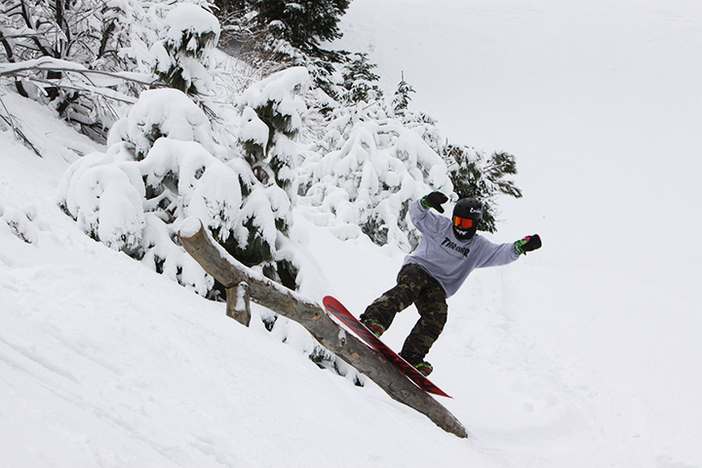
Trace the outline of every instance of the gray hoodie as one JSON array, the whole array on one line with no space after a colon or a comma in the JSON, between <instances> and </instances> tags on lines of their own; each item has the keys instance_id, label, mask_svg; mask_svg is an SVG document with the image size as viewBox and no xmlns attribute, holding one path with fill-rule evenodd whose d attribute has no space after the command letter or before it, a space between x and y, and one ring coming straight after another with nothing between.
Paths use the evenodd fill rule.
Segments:
<instances>
[{"instance_id":1,"label":"gray hoodie","mask_svg":"<svg viewBox=\"0 0 702 468\"><path fill-rule=\"evenodd\" d=\"M423 207L419 199L410 205L409 211L413 224L423 234L418 246L412 254L406 256L403 265L412 263L420 265L424 269L441 284L448 297L452 296L460 287L471 272L477 268L496 266L511 263L519 258L519 254L515 251L514 243L495 244L478 234L466 241L460 240L456 237L450 219Z\"/></svg>"}]
</instances>

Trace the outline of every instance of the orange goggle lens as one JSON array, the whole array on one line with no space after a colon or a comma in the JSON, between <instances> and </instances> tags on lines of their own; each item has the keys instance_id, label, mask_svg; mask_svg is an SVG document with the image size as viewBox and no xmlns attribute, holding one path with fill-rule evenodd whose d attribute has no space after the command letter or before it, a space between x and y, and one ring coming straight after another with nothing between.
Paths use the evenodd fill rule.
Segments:
<instances>
[{"instance_id":1,"label":"orange goggle lens","mask_svg":"<svg viewBox=\"0 0 702 468\"><path fill-rule=\"evenodd\" d=\"M468 229L472 227L474 223L472 219L468 218L464 218L456 216L454 216L454 223L455 227L459 227L463 229Z\"/></svg>"}]
</instances>

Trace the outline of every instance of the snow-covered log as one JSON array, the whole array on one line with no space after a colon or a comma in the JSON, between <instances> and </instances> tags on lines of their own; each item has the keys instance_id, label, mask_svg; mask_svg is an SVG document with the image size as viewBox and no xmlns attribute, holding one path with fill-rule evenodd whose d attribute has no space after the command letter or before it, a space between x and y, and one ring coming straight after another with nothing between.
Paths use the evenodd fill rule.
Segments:
<instances>
[{"instance_id":1,"label":"snow-covered log","mask_svg":"<svg viewBox=\"0 0 702 468\"><path fill-rule=\"evenodd\" d=\"M425 415L441 428L462 438L466 438L468 434L463 425L442 405L414 384L398 369L378 353L339 326L320 305L246 267L231 256L217 243L203 226L199 219L191 217L183 222L179 234L182 243L187 252L209 273L224 285L231 295L242 281L247 283L251 300L290 319L299 323L308 330L319 343L375 382L391 397Z\"/></svg>"}]
</instances>

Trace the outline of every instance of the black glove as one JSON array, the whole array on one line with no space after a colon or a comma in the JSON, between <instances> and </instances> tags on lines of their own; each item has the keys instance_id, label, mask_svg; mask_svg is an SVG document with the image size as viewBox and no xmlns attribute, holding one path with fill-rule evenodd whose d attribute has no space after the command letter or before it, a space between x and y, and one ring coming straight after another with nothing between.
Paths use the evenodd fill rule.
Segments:
<instances>
[{"instance_id":1,"label":"black glove","mask_svg":"<svg viewBox=\"0 0 702 468\"><path fill-rule=\"evenodd\" d=\"M515 250L518 254L522 254L526 255L526 253L541 248L542 244L541 240L538 234L533 234L535 235L528 236L520 240L515 242L514 246Z\"/></svg>"},{"instance_id":2,"label":"black glove","mask_svg":"<svg viewBox=\"0 0 702 468\"><path fill-rule=\"evenodd\" d=\"M421 203L424 207L428 209L433 208L440 213L444 213L444 209L441 205L448 201L448 197L444 194L438 191L435 191L421 198Z\"/></svg>"}]
</instances>

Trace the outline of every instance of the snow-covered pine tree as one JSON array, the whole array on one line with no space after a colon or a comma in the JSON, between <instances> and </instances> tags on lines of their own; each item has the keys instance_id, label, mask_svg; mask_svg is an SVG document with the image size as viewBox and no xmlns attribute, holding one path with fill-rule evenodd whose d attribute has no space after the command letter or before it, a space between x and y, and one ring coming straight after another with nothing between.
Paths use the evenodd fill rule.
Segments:
<instances>
[{"instance_id":1,"label":"snow-covered pine tree","mask_svg":"<svg viewBox=\"0 0 702 468\"><path fill-rule=\"evenodd\" d=\"M108 151L81 159L67 172L61 185L59 203L88 234L115 249L124 251L204 295L212 291L212 282L197 265L192 264L176 241L178 224L187 216L198 216L224 247L240 260L292 288L296 287L297 268L294 264L294 251L285 235L292 222L291 209L296 190L293 168L297 149L291 139L299 129L305 104L294 94L306 86L308 75L303 68L281 73L253 86L242 96L242 122L220 123L214 127L201 108L178 89L162 89L146 91L124 117L114 125L108 139ZM211 15L192 11L195 5L181 5L165 18L174 20L167 31L185 31L193 37L203 37L196 28L201 27L205 33L212 31ZM223 146L221 142L233 141L226 135L218 134L238 126L244 147L260 149L240 154L236 147ZM183 16L189 11L194 23L188 27Z\"/></svg>"},{"instance_id":2,"label":"snow-covered pine tree","mask_svg":"<svg viewBox=\"0 0 702 468\"><path fill-rule=\"evenodd\" d=\"M332 113L324 131L324 139L318 143L318 152L307 154L299 172L301 178L300 191L304 196L304 202L314 208L307 213L319 224L327 224L335 235L342 239L355 238L364 233L379 245L391 244L410 252L416 240L407 218L408 207L412 201L433 190L440 190L448 194L453 191L444 160L423 139L422 132L415 130L393 117L393 109L382 100L369 105L363 102L351 107L338 106Z\"/></svg>"},{"instance_id":3,"label":"snow-covered pine tree","mask_svg":"<svg viewBox=\"0 0 702 468\"><path fill-rule=\"evenodd\" d=\"M202 269L177 243L177 226L186 216L199 216L208 227L225 223L234 224L241 201L237 175L211 154L214 144L205 113L183 93L173 88L145 91L124 118L117 122L109 134L107 152L87 155L75 162L64 175L58 190L58 203L88 235L114 249L141 260L152 268L206 296L213 288L213 281Z\"/></svg>"},{"instance_id":4,"label":"snow-covered pine tree","mask_svg":"<svg viewBox=\"0 0 702 468\"><path fill-rule=\"evenodd\" d=\"M517 198L522 196L521 191L512 180L506 179L509 175L517 174L515 156L505 152L495 152L488 157L472 148L464 146L454 146L449 144L444 148L443 155L447 163L451 180L455 191L460 198L468 197L480 199L483 203L483 219L478 227L480 231L495 232L496 228L497 207L496 198L499 194L505 194Z\"/></svg>"},{"instance_id":5,"label":"snow-covered pine tree","mask_svg":"<svg viewBox=\"0 0 702 468\"><path fill-rule=\"evenodd\" d=\"M169 86L190 94L196 94L206 92L211 86L211 79L207 69L209 52L216 46L219 39L220 29L219 22L215 16L198 5L189 3L179 3L170 11L165 19L167 26L166 37L154 44L151 51L155 56L154 70L159 76L161 80Z\"/></svg>"},{"instance_id":6,"label":"snow-covered pine tree","mask_svg":"<svg viewBox=\"0 0 702 468\"><path fill-rule=\"evenodd\" d=\"M287 191L291 198L295 196L297 188L293 186L295 175L293 170L297 156L295 146L292 140L301 129L303 116L306 111L306 106L301 96L306 90L309 84L309 72L303 67L295 67L277 73L249 87L240 98L239 107L243 110L244 126L241 130L240 139L245 149L246 158L251 165L259 181L265 185L275 184Z\"/></svg>"},{"instance_id":7,"label":"snow-covered pine tree","mask_svg":"<svg viewBox=\"0 0 702 468\"><path fill-rule=\"evenodd\" d=\"M371 71L378 66L369 62L367 53L355 53L352 60L348 61L344 66L342 71L344 80L343 85L345 92L340 101L351 104L362 102L370 103L378 99L383 95L382 91L375 82L379 81L379 76Z\"/></svg>"},{"instance_id":8,"label":"snow-covered pine tree","mask_svg":"<svg viewBox=\"0 0 702 468\"><path fill-rule=\"evenodd\" d=\"M163 31L167 26L163 20L174 6L170 4L155 2L148 4L143 3L139 0L121 0L108 2L103 10L103 34L95 66L108 71L126 71L144 73L152 73L153 65L153 57L150 53L151 47L162 38ZM142 89L138 88L131 95L137 96Z\"/></svg>"},{"instance_id":9,"label":"snow-covered pine tree","mask_svg":"<svg viewBox=\"0 0 702 468\"><path fill-rule=\"evenodd\" d=\"M203 111L181 91L173 89L158 89L144 92L137 103L114 127L110 134L107 152L88 155L74 163L64 176L59 188L59 203L87 234L114 249L123 251L202 295L209 295L215 283L183 250L176 239L179 226L187 217L197 216L221 244L233 254L273 279L290 279L295 288L291 252L277 249L290 247L280 230L291 223L291 203L285 191L276 185L265 186L259 182L245 159L235 156L225 162L213 155L230 154L226 148L220 148L214 140L208 120ZM252 251L260 256L254 259L246 255ZM279 262L288 262L284 273Z\"/></svg>"},{"instance_id":10,"label":"snow-covered pine tree","mask_svg":"<svg viewBox=\"0 0 702 468\"><path fill-rule=\"evenodd\" d=\"M241 114L241 123L238 134L239 141L243 150L243 159L254 176L250 182L242 186L246 199L244 210L250 218L248 241L243 243L234 237L223 244L227 250L246 265L259 265L267 276L295 290L298 268L288 247L287 235L292 223L291 209L297 190L296 170L298 154L297 147L293 139L300 130L306 107L300 96L309 86L309 74L304 67L296 67L276 73L261 81L253 84L242 94L237 104ZM259 222L256 218L262 208L273 215L273 228L278 231L277 237L272 238L261 236ZM252 209L245 209L250 202Z\"/></svg>"}]
</instances>

